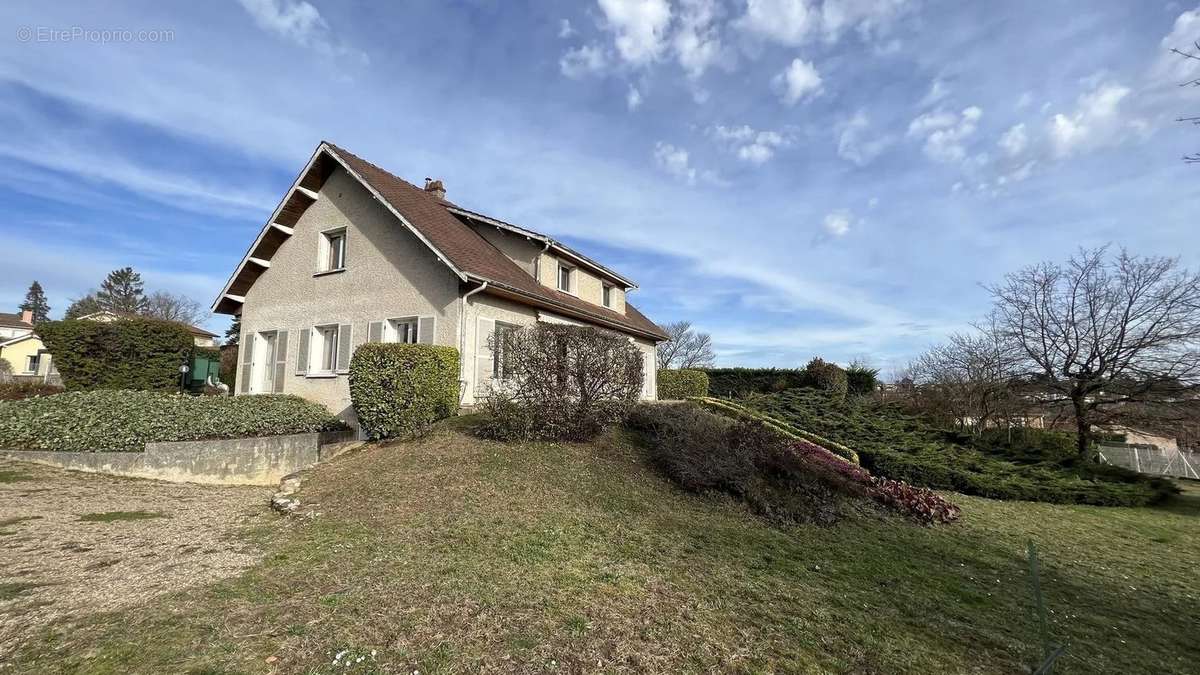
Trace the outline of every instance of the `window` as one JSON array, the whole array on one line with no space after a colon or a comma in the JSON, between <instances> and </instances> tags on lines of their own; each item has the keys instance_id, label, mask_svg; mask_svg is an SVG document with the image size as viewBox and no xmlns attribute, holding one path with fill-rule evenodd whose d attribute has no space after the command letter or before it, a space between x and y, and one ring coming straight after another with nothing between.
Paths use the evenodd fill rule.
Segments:
<instances>
[{"instance_id":1,"label":"window","mask_svg":"<svg viewBox=\"0 0 1200 675\"><path fill-rule=\"evenodd\" d=\"M568 293L572 292L572 277L573 269L560 263L558 275L558 289Z\"/></svg>"},{"instance_id":2,"label":"window","mask_svg":"<svg viewBox=\"0 0 1200 675\"><path fill-rule=\"evenodd\" d=\"M313 329L313 335L310 346L310 372L323 374L334 373L338 366L337 360L339 329L335 323L334 325L318 326Z\"/></svg>"},{"instance_id":3,"label":"window","mask_svg":"<svg viewBox=\"0 0 1200 675\"><path fill-rule=\"evenodd\" d=\"M323 233L322 238L320 268L321 272L339 271L345 269L346 239L346 230L342 229Z\"/></svg>"},{"instance_id":4,"label":"window","mask_svg":"<svg viewBox=\"0 0 1200 675\"><path fill-rule=\"evenodd\" d=\"M31 355L26 357L25 372L27 373L36 374L39 366L39 355Z\"/></svg>"},{"instance_id":5,"label":"window","mask_svg":"<svg viewBox=\"0 0 1200 675\"><path fill-rule=\"evenodd\" d=\"M509 363L506 345L506 341L511 334L520 328L516 325L496 322L494 331L493 358L493 377L500 379L507 377L509 369Z\"/></svg>"},{"instance_id":6,"label":"window","mask_svg":"<svg viewBox=\"0 0 1200 675\"><path fill-rule=\"evenodd\" d=\"M612 308L612 294L613 286L605 284L603 287L603 306Z\"/></svg>"},{"instance_id":7,"label":"window","mask_svg":"<svg viewBox=\"0 0 1200 675\"><path fill-rule=\"evenodd\" d=\"M386 325L383 341L388 342L414 344L418 343L418 319L414 317L409 318L397 319L389 320Z\"/></svg>"}]
</instances>

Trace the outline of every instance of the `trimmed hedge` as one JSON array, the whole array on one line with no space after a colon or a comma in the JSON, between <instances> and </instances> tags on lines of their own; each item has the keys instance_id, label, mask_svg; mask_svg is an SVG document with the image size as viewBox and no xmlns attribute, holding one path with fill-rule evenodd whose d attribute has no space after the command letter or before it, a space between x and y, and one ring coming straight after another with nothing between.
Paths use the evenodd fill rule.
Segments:
<instances>
[{"instance_id":1,"label":"trimmed hedge","mask_svg":"<svg viewBox=\"0 0 1200 675\"><path fill-rule=\"evenodd\" d=\"M756 368L711 368L704 371L709 377L708 395L729 398L738 398L759 393L763 394L774 393L798 387L806 386L805 371L800 369Z\"/></svg>"},{"instance_id":2,"label":"trimmed hedge","mask_svg":"<svg viewBox=\"0 0 1200 675\"><path fill-rule=\"evenodd\" d=\"M50 351L67 390L122 389L171 391L179 389L179 366L190 362L194 344L193 335L180 323L135 317L106 322L85 320L68 320L44 322L38 325L37 333Z\"/></svg>"},{"instance_id":3,"label":"trimmed hedge","mask_svg":"<svg viewBox=\"0 0 1200 675\"><path fill-rule=\"evenodd\" d=\"M709 377L704 371L695 369L665 369L657 371L656 377L657 389L657 399L662 400L682 400L693 397L707 396L709 388Z\"/></svg>"},{"instance_id":4,"label":"trimmed hedge","mask_svg":"<svg viewBox=\"0 0 1200 675\"><path fill-rule=\"evenodd\" d=\"M456 414L459 398L459 351L452 347L423 344L369 343L356 348L350 364L349 383L352 404L363 431L372 439L407 437L422 434L436 421Z\"/></svg>"},{"instance_id":5,"label":"trimmed hedge","mask_svg":"<svg viewBox=\"0 0 1200 675\"><path fill-rule=\"evenodd\" d=\"M346 425L321 406L291 395L266 395L231 397L200 397L154 392L122 390L96 390L0 402L0 447L13 450L92 451L143 451L146 442L202 440L290 434L344 429Z\"/></svg>"}]
</instances>

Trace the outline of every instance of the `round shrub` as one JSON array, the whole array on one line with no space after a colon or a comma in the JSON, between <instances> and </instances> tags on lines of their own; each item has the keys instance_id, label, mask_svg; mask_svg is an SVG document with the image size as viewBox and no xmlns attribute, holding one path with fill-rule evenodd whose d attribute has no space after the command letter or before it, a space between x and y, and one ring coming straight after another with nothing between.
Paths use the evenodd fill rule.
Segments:
<instances>
[{"instance_id":1,"label":"round shrub","mask_svg":"<svg viewBox=\"0 0 1200 675\"><path fill-rule=\"evenodd\" d=\"M657 371L657 399L662 400L682 400L693 397L708 396L709 378L705 371L693 369L665 369Z\"/></svg>"},{"instance_id":2,"label":"round shrub","mask_svg":"<svg viewBox=\"0 0 1200 675\"><path fill-rule=\"evenodd\" d=\"M457 411L459 391L459 351L451 347L422 344L368 343L356 348L350 364L349 383L352 404L363 431L372 439L407 437L423 433L436 421L453 415Z\"/></svg>"},{"instance_id":3,"label":"round shrub","mask_svg":"<svg viewBox=\"0 0 1200 675\"><path fill-rule=\"evenodd\" d=\"M846 371L836 364L825 361L818 357L811 360L805 368L807 382L812 387L829 393L832 399L839 401L844 400L848 390L848 380Z\"/></svg>"}]
</instances>

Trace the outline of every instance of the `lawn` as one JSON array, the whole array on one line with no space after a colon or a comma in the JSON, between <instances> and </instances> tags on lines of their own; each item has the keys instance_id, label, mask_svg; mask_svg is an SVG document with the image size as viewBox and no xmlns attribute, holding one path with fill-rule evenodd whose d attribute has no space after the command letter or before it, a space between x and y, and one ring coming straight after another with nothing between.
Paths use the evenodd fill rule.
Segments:
<instances>
[{"instance_id":1,"label":"lawn","mask_svg":"<svg viewBox=\"0 0 1200 675\"><path fill-rule=\"evenodd\" d=\"M1036 660L1040 642L1034 627L1024 550L1032 538L1042 553L1043 585L1054 638L1070 645L1059 672L1195 672L1200 653L1195 634L1200 604L1194 580L1200 553L1200 491L1192 489L1169 504L1151 508L1110 508L996 501L950 494L965 512L957 525L923 528L898 519L864 518L829 527L771 527L724 497L695 497L676 489L650 470L633 439L617 433L590 444L498 444L465 435L458 419L420 441L374 446L315 468L302 487L303 513L243 533L266 553L261 563L239 576L136 606L39 629L14 652L0 658L4 672L477 672L484 670L535 672L1017 672Z\"/></svg>"}]
</instances>

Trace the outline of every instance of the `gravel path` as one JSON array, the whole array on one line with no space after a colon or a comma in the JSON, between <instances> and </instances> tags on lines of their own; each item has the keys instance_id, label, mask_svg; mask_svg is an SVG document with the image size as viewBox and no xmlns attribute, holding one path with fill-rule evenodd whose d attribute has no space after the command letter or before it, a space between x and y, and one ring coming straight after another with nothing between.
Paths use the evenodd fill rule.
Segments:
<instances>
[{"instance_id":1,"label":"gravel path","mask_svg":"<svg viewBox=\"0 0 1200 675\"><path fill-rule=\"evenodd\" d=\"M272 490L260 487L221 487L161 482L68 471L32 464L0 460L0 656L39 627L57 619L70 619L140 603L157 596L231 576L257 562L261 554L234 534L239 528L276 519L266 506Z\"/></svg>"}]
</instances>

